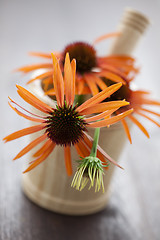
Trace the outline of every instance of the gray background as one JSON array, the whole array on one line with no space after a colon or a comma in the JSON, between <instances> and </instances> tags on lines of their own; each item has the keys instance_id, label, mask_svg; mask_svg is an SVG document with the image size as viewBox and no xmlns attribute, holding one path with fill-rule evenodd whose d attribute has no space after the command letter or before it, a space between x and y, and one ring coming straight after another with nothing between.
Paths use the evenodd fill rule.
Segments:
<instances>
[{"instance_id":1,"label":"gray background","mask_svg":"<svg viewBox=\"0 0 160 240\"><path fill-rule=\"evenodd\" d=\"M135 126L132 131L133 142L132 146L128 143L121 158L121 163L126 170L123 172L117 168L113 181L113 192L108 207L102 212L92 216L82 217L69 217L51 213L36 206L30 202L23 194L21 190L21 174L26 157L13 163L11 160L15 155L27 142L27 138L6 144L0 143L1 154L0 165L0 239L4 240L9 239L28 239L98 239L146 239L159 239L160 233L160 148L160 133L158 128L147 121L143 120L145 126L149 131L151 138L149 141ZM30 51L48 51L57 50L61 51L66 44L75 40L83 40L91 42L97 37L105 33L114 31L123 11L126 6L132 7L144 13L153 21L145 36L134 54L141 68L141 72L136 80L136 84L144 89L151 90L154 98L160 98L160 2L155 0L149 1L130 0L95 1L91 0L81 1L72 0L66 1L47 1L0 0L0 72L1 92L0 97L1 103L0 134L1 138L10 133L16 130L27 126L27 121L22 121L13 111L9 109L7 95L18 101L20 100L17 95L15 85L17 83L24 86L29 76L25 77L18 73L12 71L18 67L30 63L37 62L37 59L26 55ZM105 45L106 51L111 40L99 45L96 49L102 54Z\"/></svg>"}]
</instances>

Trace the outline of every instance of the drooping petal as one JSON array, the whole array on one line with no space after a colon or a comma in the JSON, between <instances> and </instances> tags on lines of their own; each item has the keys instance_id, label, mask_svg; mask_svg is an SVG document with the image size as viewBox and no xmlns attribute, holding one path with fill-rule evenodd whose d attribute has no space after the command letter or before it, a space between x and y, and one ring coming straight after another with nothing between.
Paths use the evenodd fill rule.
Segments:
<instances>
[{"instance_id":1,"label":"drooping petal","mask_svg":"<svg viewBox=\"0 0 160 240\"><path fill-rule=\"evenodd\" d=\"M27 153L32 149L43 141L48 137L46 136L48 135L44 134L43 135L37 138L31 142L24 148L15 156L13 160L15 160L21 157Z\"/></svg>"},{"instance_id":2,"label":"drooping petal","mask_svg":"<svg viewBox=\"0 0 160 240\"><path fill-rule=\"evenodd\" d=\"M84 158L85 156L82 151L80 147L79 148L79 144L76 143L74 146L75 147L77 152L80 157Z\"/></svg>"},{"instance_id":3,"label":"drooping petal","mask_svg":"<svg viewBox=\"0 0 160 240\"><path fill-rule=\"evenodd\" d=\"M33 157L38 157L44 153L42 152L45 152L48 148L51 144L52 146L52 142L49 138L42 146L41 148L36 151L33 155Z\"/></svg>"},{"instance_id":4,"label":"drooping petal","mask_svg":"<svg viewBox=\"0 0 160 240\"><path fill-rule=\"evenodd\" d=\"M101 90L105 90L108 86L105 84L103 80L94 74L92 74L92 77L97 85Z\"/></svg>"},{"instance_id":5,"label":"drooping petal","mask_svg":"<svg viewBox=\"0 0 160 240\"><path fill-rule=\"evenodd\" d=\"M129 115L133 112L133 109L129 109L131 110L128 110L122 113L117 115L117 116L112 117L108 119L97 121L99 122L89 123L88 122L88 127L96 128L99 127L103 127L114 124L115 123L119 121Z\"/></svg>"},{"instance_id":6,"label":"drooping petal","mask_svg":"<svg viewBox=\"0 0 160 240\"><path fill-rule=\"evenodd\" d=\"M24 108L18 104L13 100L9 97L8 97L10 101L16 105L23 110L28 113L39 118L41 118L45 119L46 117L45 116L41 116L37 114L31 112Z\"/></svg>"},{"instance_id":7,"label":"drooping petal","mask_svg":"<svg viewBox=\"0 0 160 240\"><path fill-rule=\"evenodd\" d=\"M99 93L99 91L97 86L95 82L93 77L91 76L93 75L85 74L84 77L85 80L90 89L91 92L93 96Z\"/></svg>"},{"instance_id":8,"label":"drooping petal","mask_svg":"<svg viewBox=\"0 0 160 240\"><path fill-rule=\"evenodd\" d=\"M71 153L70 146L64 146L64 151L65 163L66 169L68 176L71 176L72 174L72 168L71 157Z\"/></svg>"},{"instance_id":9,"label":"drooping petal","mask_svg":"<svg viewBox=\"0 0 160 240\"><path fill-rule=\"evenodd\" d=\"M29 172L31 170L37 166L47 158L53 150L55 146L55 143L52 143L52 145L48 147L48 149L44 152L43 153L43 154L34 161L33 162L23 173Z\"/></svg>"},{"instance_id":10,"label":"drooping petal","mask_svg":"<svg viewBox=\"0 0 160 240\"><path fill-rule=\"evenodd\" d=\"M126 134L131 144L132 144L132 141L130 131L127 123L125 119L122 119L121 121L124 128Z\"/></svg>"},{"instance_id":11,"label":"drooping petal","mask_svg":"<svg viewBox=\"0 0 160 240\"><path fill-rule=\"evenodd\" d=\"M140 122L132 115L128 116L131 121L138 126L141 131L149 138L149 136L148 132Z\"/></svg>"},{"instance_id":12,"label":"drooping petal","mask_svg":"<svg viewBox=\"0 0 160 240\"><path fill-rule=\"evenodd\" d=\"M35 118L27 115L21 112L16 108L13 107L10 102L8 102L9 106L19 115L25 118L26 119L31 120L29 121L39 122L43 123L44 121L44 119Z\"/></svg>"},{"instance_id":13,"label":"drooping petal","mask_svg":"<svg viewBox=\"0 0 160 240\"><path fill-rule=\"evenodd\" d=\"M98 144L97 148L98 152L99 150L103 156L109 161L115 165L121 168L122 169L123 169L120 165L107 154ZM86 137L87 138L84 138L85 143L89 146L91 146L89 142L93 142L93 138L86 133L84 133Z\"/></svg>"},{"instance_id":14,"label":"drooping petal","mask_svg":"<svg viewBox=\"0 0 160 240\"><path fill-rule=\"evenodd\" d=\"M78 95L84 94L82 93L85 91L83 91L85 83L83 78L79 78L81 79L77 79L77 91Z\"/></svg>"},{"instance_id":15,"label":"drooping petal","mask_svg":"<svg viewBox=\"0 0 160 240\"><path fill-rule=\"evenodd\" d=\"M137 114L149 120L159 127L160 127L160 124L156 121L145 114L142 113L138 111L135 111Z\"/></svg>"},{"instance_id":16,"label":"drooping petal","mask_svg":"<svg viewBox=\"0 0 160 240\"><path fill-rule=\"evenodd\" d=\"M91 148L88 148L86 144L85 144L83 140L82 140L78 142L77 145L80 149L83 155L83 157L86 157L90 155L90 152Z\"/></svg>"},{"instance_id":17,"label":"drooping petal","mask_svg":"<svg viewBox=\"0 0 160 240\"><path fill-rule=\"evenodd\" d=\"M149 113L154 115L160 117L160 113L155 112L148 109L142 108L143 107L138 107L138 109Z\"/></svg>"},{"instance_id":18,"label":"drooping petal","mask_svg":"<svg viewBox=\"0 0 160 240\"><path fill-rule=\"evenodd\" d=\"M43 129L44 129L45 125L46 124L38 124L40 125L36 125L26 128L23 129L15 132L5 137L3 140L6 142L13 140L14 140L23 136L34 133L35 132L39 131Z\"/></svg>"},{"instance_id":19,"label":"drooping petal","mask_svg":"<svg viewBox=\"0 0 160 240\"><path fill-rule=\"evenodd\" d=\"M122 83L117 83L119 84L114 84L102 91L91 98L85 102L77 108L77 111L80 112L83 110L88 108L89 107L93 106L98 103L102 101L106 98L110 96L113 93L119 89L122 85Z\"/></svg>"}]
</instances>

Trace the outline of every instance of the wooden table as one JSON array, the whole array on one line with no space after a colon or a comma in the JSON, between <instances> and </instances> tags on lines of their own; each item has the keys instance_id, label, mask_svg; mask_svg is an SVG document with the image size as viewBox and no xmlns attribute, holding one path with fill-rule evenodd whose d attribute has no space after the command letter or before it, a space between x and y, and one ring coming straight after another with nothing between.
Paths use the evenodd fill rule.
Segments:
<instances>
[{"instance_id":1,"label":"wooden table","mask_svg":"<svg viewBox=\"0 0 160 240\"><path fill-rule=\"evenodd\" d=\"M78 240L82 239L87 240L137 240L141 239L146 240L160 240L160 138L160 131L145 120L145 126L149 128L152 137L149 141L136 128L132 130L133 142L131 147L128 143L121 157L120 163L126 170L116 169L112 183L112 192L108 206L102 211L93 215L77 217L67 216L62 215L48 211L37 206L25 197L21 189L21 174L26 157L15 162L11 161L18 151L27 143L27 139L20 140L4 145L1 141L0 146L1 153L0 166L0 240L48 240L52 239L57 240ZM59 18L58 12L60 9L58 5L54 5L55 1L48 1L48 5L39 4L39 9L37 6L38 1L25 2L16 0L17 1L2 1L0 10L1 26L0 50L1 54L0 65L1 71L1 116L0 121L1 133L1 138L14 131L22 128L27 125L26 121L22 121L7 105L7 95L19 101L19 99L16 94L15 83L23 85L27 81L28 77L22 77L16 73L11 73L12 70L19 66L32 62L32 58L26 57L26 51L33 50L49 51L52 45L52 41L55 40L55 49L64 45L63 40L59 44L59 38L51 34L55 26L54 20ZM115 25L123 9L119 8L119 16L115 18L114 22L110 21L111 27ZM57 34L61 35L63 39L64 31L58 28L60 23L56 29ZM72 31L68 30L71 36L67 36L67 31L65 29L66 39L70 39L74 36ZM81 35L90 37L81 31L73 33L79 37L81 32ZM148 71L149 64L146 59L146 64L145 70ZM52 11L50 7L55 7L53 13L53 20L51 16ZM142 55L142 59L147 58L144 50ZM153 84L159 87L159 80ZM149 57L153 57L152 52L149 51ZM70 8L74 3L70 0ZM95 37L94 30L90 34ZM93 19L94 11L90 14ZM70 24L70 17L67 23L63 24ZM36 27L36 35L33 35ZM88 9L90 5L85 5ZM154 90L158 92L156 86ZM98 6L96 1L95 8ZM62 17L64 22L65 16Z\"/></svg>"}]
</instances>

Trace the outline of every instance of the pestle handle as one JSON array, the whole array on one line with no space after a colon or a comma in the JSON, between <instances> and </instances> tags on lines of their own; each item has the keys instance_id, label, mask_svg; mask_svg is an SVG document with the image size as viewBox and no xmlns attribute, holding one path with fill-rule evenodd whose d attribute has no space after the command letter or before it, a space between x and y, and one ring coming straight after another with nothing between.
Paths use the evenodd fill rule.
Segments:
<instances>
[{"instance_id":1,"label":"pestle handle","mask_svg":"<svg viewBox=\"0 0 160 240\"><path fill-rule=\"evenodd\" d=\"M115 54L128 55L132 54L139 42L145 32L150 24L150 21L148 17L147 17L143 14L135 10L130 8L126 8L118 25L117 31L122 33L121 34L119 37L115 38L111 45L109 50L109 54L113 55Z\"/></svg>"}]
</instances>

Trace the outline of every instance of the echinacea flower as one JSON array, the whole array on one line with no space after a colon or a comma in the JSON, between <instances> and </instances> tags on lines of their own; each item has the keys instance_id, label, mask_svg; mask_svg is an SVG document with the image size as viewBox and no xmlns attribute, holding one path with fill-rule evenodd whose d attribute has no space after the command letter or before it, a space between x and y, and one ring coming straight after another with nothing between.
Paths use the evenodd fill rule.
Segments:
<instances>
[{"instance_id":1,"label":"echinacea flower","mask_svg":"<svg viewBox=\"0 0 160 240\"><path fill-rule=\"evenodd\" d=\"M104 184L103 182L104 168L108 167L109 164L105 164L97 157L97 150L100 128L96 128L98 129L95 129L94 139L90 155L78 161L79 165L78 164L77 170L72 181L71 186L76 188L76 190L80 190L80 191L84 189L89 181L90 181L89 191L94 185L95 182L95 192L98 192L102 187L103 193L104 191Z\"/></svg>"},{"instance_id":2,"label":"echinacea flower","mask_svg":"<svg viewBox=\"0 0 160 240\"><path fill-rule=\"evenodd\" d=\"M126 122L127 118L132 122L149 138L149 134L147 130L143 125L137 118L136 115L143 117L147 119L159 127L160 127L160 123L159 123L151 117L149 116L150 114L154 116L160 117L160 113L158 113L154 111L149 109L148 106L160 106L160 102L151 99L147 96L150 94L148 91L140 90L132 90L130 84L128 83L124 85L116 92L110 97L109 101L113 101L125 99L130 102L130 106L125 106L115 112L115 114L118 114L123 112L130 108L134 109L133 110L132 114L125 119L120 120L122 123L127 136L131 144L132 142L131 136L127 121ZM107 79L107 83L109 87L110 86L115 83ZM107 98L106 101L108 101Z\"/></svg>"},{"instance_id":3,"label":"echinacea flower","mask_svg":"<svg viewBox=\"0 0 160 240\"><path fill-rule=\"evenodd\" d=\"M11 134L4 138L6 142L43 130L40 136L31 142L24 148L20 151L14 159L18 159L40 143L44 142L42 146L33 156L37 158L31 162L29 166L24 172L28 172L45 160L54 149L56 145L61 145L64 149L65 163L67 172L69 176L72 174L71 157L71 144L76 148L78 154L83 158L89 155L92 144L92 139L88 136L86 127L94 128L107 126L117 122L132 113L132 110L128 110L121 114L112 117L111 114L121 107L130 104L125 101L117 101L106 103L100 103L121 87L121 83L114 84L114 85L105 89L79 106L74 105L75 89L75 81L76 63L74 59L70 63L69 54L66 54L64 69L64 80L62 74L58 61L54 55L52 54L54 68L53 79L57 102L54 108L47 105L21 86L17 86L18 90L17 91L20 96L28 103L43 113L42 116L29 112L10 98L11 103L9 103L14 111L21 116L29 120L39 123L39 124L18 131ZM99 146L97 155L104 163L106 159L111 162L120 167L113 159L111 159ZM16 108L12 106L14 104L33 116L27 115Z\"/></svg>"},{"instance_id":4,"label":"echinacea flower","mask_svg":"<svg viewBox=\"0 0 160 240\"><path fill-rule=\"evenodd\" d=\"M96 52L94 44L101 41L109 37L117 37L120 33L112 33L103 36L97 39L93 44L89 44L85 42L75 42L67 45L61 53L56 53L56 56L59 58L62 71L64 66L65 58L66 53L68 52L71 60L76 58L77 69L76 80L75 78L76 84L76 92L78 95L92 93L90 94L95 95L100 91L98 90L103 90L107 87L105 83L101 78L104 77L111 80L115 82L120 82L126 85L126 81L130 81L137 72L138 71L134 66L135 60L129 56L122 56L120 55L99 57ZM45 58L50 61L46 63L29 65L18 69L18 70L23 72L28 73L34 70L45 68L47 70L43 73L33 78L28 82L29 83L37 79L41 79L43 83L44 87L44 91L49 95L55 95L55 87L52 85L53 65L51 61L51 54L44 53L32 52L31 55L40 57ZM47 90L49 85L51 89ZM132 77L130 76L132 72Z\"/></svg>"}]
</instances>

